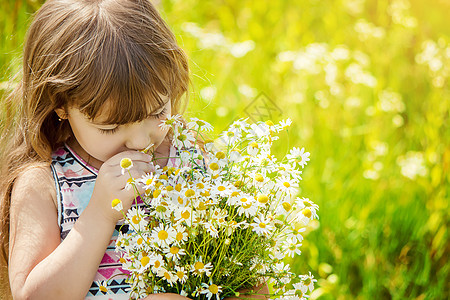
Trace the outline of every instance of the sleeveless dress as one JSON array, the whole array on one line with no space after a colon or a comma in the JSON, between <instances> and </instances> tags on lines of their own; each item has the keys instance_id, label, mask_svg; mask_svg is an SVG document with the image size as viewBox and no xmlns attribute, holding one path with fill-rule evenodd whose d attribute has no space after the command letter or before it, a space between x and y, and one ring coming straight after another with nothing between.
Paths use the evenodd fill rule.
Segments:
<instances>
[{"instance_id":1,"label":"sleeveless dress","mask_svg":"<svg viewBox=\"0 0 450 300\"><path fill-rule=\"evenodd\" d=\"M65 239L68 234L83 211L87 206L92 195L96 179L98 174L98 170L88 164L79 156L66 144L52 153L52 161L51 168L55 183L57 195L58 209L58 223L60 230L61 242ZM115 252L115 242L120 231L128 231L127 226L122 226L123 221L119 221L116 225L115 229L90 289L85 299L111 299L116 300L129 299L129 284L124 281L127 279L127 272L121 268L120 258L119 254ZM179 151L172 144L169 153L168 167L177 167L179 164ZM188 150L200 154L200 149L192 148ZM205 166L205 161L198 161Z\"/></svg>"}]
</instances>

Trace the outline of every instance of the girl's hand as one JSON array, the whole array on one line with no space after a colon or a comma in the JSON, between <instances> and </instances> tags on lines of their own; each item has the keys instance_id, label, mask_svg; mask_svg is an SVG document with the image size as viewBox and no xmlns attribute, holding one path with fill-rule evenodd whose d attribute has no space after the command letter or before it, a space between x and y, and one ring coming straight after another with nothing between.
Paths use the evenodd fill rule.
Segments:
<instances>
[{"instance_id":1,"label":"girl's hand","mask_svg":"<svg viewBox=\"0 0 450 300\"><path fill-rule=\"evenodd\" d=\"M137 151L126 151L117 154L103 163L99 171L92 196L89 206L94 208L106 219L115 224L119 219L123 218L122 213L112 209L111 202L116 198L122 200L123 210L125 213L131 206L136 196L144 192L142 185L137 184L137 194L135 188L131 187L127 189L127 183L131 176L136 179L144 175L155 171L154 165L150 164L151 160L151 156ZM132 160L133 166L129 171L125 171L123 175L120 163L123 158L128 158Z\"/></svg>"},{"instance_id":2,"label":"girl's hand","mask_svg":"<svg viewBox=\"0 0 450 300\"><path fill-rule=\"evenodd\" d=\"M224 299L230 300L251 299L259 299L264 300L269 299L269 291L268 286L265 282L264 284L257 286L250 290L248 289L239 290L239 291L241 295L238 297L228 297ZM250 292L248 291L253 291L251 292L258 294L256 295L245 295L243 294Z\"/></svg>"}]
</instances>

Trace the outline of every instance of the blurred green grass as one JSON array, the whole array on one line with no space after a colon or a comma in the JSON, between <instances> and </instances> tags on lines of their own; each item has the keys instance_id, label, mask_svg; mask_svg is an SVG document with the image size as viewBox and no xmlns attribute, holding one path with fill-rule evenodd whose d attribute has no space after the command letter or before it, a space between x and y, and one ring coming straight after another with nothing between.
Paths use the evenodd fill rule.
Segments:
<instances>
[{"instance_id":1,"label":"blurred green grass","mask_svg":"<svg viewBox=\"0 0 450 300\"><path fill-rule=\"evenodd\" d=\"M276 121L289 117L294 121L288 136L282 136L274 150L280 158L293 146L305 147L311 154L311 160L304 170L301 196L308 197L320 205L320 222L312 225L304 242L300 258L292 262L292 268L299 272L311 271L319 279L313 299L449 299L449 236L450 144L449 111L450 24L446 12L450 11L450 3L446 1L369 0L251 1L246 0L208 1L156 1L161 11L189 56L194 88L187 116L204 118L215 126L217 134L236 118L249 116ZM8 77L19 69L21 46L30 15L43 1L2 1L0 61L1 89L5 90ZM260 92L278 106L281 113L265 111Z\"/></svg>"}]
</instances>

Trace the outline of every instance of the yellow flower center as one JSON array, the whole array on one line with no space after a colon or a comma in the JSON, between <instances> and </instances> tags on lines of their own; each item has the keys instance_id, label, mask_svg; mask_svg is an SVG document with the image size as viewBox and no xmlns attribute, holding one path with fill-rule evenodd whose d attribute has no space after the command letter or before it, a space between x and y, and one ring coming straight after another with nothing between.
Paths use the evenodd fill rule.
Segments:
<instances>
[{"instance_id":1,"label":"yellow flower center","mask_svg":"<svg viewBox=\"0 0 450 300\"><path fill-rule=\"evenodd\" d=\"M180 183L175 186L175 190L179 192L181 191L182 186Z\"/></svg>"},{"instance_id":2,"label":"yellow flower center","mask_svg":"<svg viewBox=\"0 0 450 300\"><path fill-rule=\"evenodd\" d=\"M224 191L227 189L223 186L219 186L218 189L220 191Z\"/></svg>"},{"instance_id":3,"label":"yellow flower center","mask_svg":"<svg viewBox=\"0 0 450 300\"><path fill-rule=\"evenodd\" d=\"M302 213L305 217L310 218L311 218L312 214L311 210L308 208L306 208L302 210Z\"/></svg>"},{"instance_id":4,"label":"yellow flower center","mask_svg":"<svg viewBox=\"0 0 450 300\"><path fill-rule=\"evenodd\" d=\"M165 273L164 271L164 276L166 280L170 280L171 278L170 274L166 271Z\"/></svg>"},{"instance_id":5,"label":"yellow flower center","mask_svg":"<svg viewBox=\"0 0 450 300\"><path fill-rule=\"evenodd\" d=\"M175 246L172 246L170 249L170 253L173 254L177 254L179 251L181 249Z\"/></svg>"},{"instance_id":6,"label":"yellow flower center","mask_svg":"<svg viewBox=\"0 0 450 300\"><path fill-rule=\"evenodd\" d=\"M116 198L116 200L115 198L112 202L112 206L113 208L120 204L121 202L121 200Z\"/></svg>"},{"instance_id":7,"label":"yellow flower center","mask_svg":"<svg viewBox=\"0 0 450 300\"><path fill-rule=\"evenodd\" d=\"M120 166L124 169L128 169L132 167L133 163L132 165L132 160L128 158L123 158L120 162Z\"/></svg>"},{"instance_id":8,"label":"yellow flower center","mask_svg":"<svg viewBox=\"0 0 450 300\"><path fill-rule=\"evenodd\" d=\"M145 257L142 257L140 261L142 266L144 267L150 262L150 258L147 256L143 256Z\"/></svg>"},{"instance_id":9,"label":"yellow flower center","mask_svg":"<svg viewBox=\"0 0 450 300\"><path fill-rule=\"evenodd\" d=\"M159 268L161 264L162 263L158 260L156 261L155 262L154 267L157 268Z\"/></svg>"},{"instance_id":10,"label":"yellow flower center","mask_svg":"<svg viewBox=\"0 0 450 300\"><path fill-rule=\"evenodd\" d=\"M217 152L215 156L216 156L217 159L221 159L225 158L225 154L223 152L219 151L220 152Z\"/></svg>"},{"instance_id":11,"label":"yellow flower center","mask_svg":"<svg viewBox=\"0 0 450 300\"><path fill-rule=\"evenodd\" d=\"M216 163L211 163L209 167L211 170L216 171L219 169L219 165Z\"/></svg>"},{"instance_id":12,"label":"yellow flower center","mask_svg":"<svg viewBox=\"0 0 450 300\"><path fill-rule=\"evenodd\" d=\"M204 202L202 200L200 203L199 201L198 210L206 210L207 208Z\"/></svg>"},{"instance_id":13,"label":"yellow flower center","mask_svg":"<svg viewBox=\"0 0 450 300\"><path fill-rule=\"evenodd\" d=\"M291 187L290 186L290 183L288 182L284 182L283 185L287 188Z\"/></svg>"},{"instance_id":14,"label":"yellow flower center","mask_svg":"<svg viewBox=\"0 0 450 300\"><path fill-rule=\"evenodd\" d=\"M264 181L264 177L260 174L258 172L255 176L255 180L259 182L263 182Z\"/></svg>"},{"instance_id":15,"label":"yellow flower center","mask_svg":"<svg viewBox=\"0 0 450 300\"><path fill-rule=\"evenodd\" d=\"M196 186L198 187L196 188L203 189L204 188L204 184L200 182L199 183L198 182Z\"/></svg>"},{"instance_id":16,"label":"yellow flower center","mask_svg":"<svg viewBox=\"0 0 450 300\"><path fill-rule=\"evenodd\" d=\"M243 203L246 203L248 201L247 198L242 198L239 200Z\"/></svg>"},{"instance_id":17,"label":"yellow flower center","mask_svg":"<svg viewBox=\"0 0 450 300\"><path fill-rule=\"evenodd\" d=\"M140 245L142 244L144 240L141 238L140 237L137 241L137 244Z\"/></svg>"},{"instance_id":18,"label":"yellow flower center","mask_svg":"<svg viewBox=\"0 0 450 300\"><path fill-rule=\"evenodd\" d=\"M183 271L177 271L176 274L180 280L181 279L185 276L183 275L185 275Z\"/></svg>"},{"instance_id":19,"label":"yellow flower center","mask_svg":"<svg viewBox=\"0 0 450 300\"><path fill-rule=\"evenodd\" d=\"M214 284L211 284L209 287L209 291L213 294L217 294L219 290L218 286Z\"/></svg>"},{"instance_id":20,"label":"yellow flower center","mask_svg":"<svg viewBox=\"0 0 450 300\"><path fill-rule=\"evenodd\" d=\"M107 293L105 292L107 292L107 288L105 286L101 285L99 287L100 291Z\"/></svg>"},{"instance_id":21,"label":"yellow flower center","mask_svg":"<svg viewBox=\"0 0 450 300\"><path fill-rule=\"evenodd\" d=\"M157 198L161 193L161 190L157 189L153 192L153 198Z\"/></svg>"},{"instance_id":22,"label":"yellow flower center","mask_svg":"<svg viewBox=\"0 0 450 300\"><path fill-rule=\"evenodd\" d=\"M179 241L181 241L183 238L183 234L181 232L177 232L176 236L176 240Z\"/></svg>"},{"instance_id":23,"label":"yellow flower center","mask_svg":"<svg viewBox=\"0 0 450 300\"><path fill-rule=\"evenodd\" d=\"M282 204L283 208L287 211L290 211L292 207L290 203L286 202L283 202Z\"/></svg>"},{"instance_id":24,"label":"yellow flower center","mask_svg":"<svg viewBox=\"0 0 450 300\"><path fill-rule=\"evenodd\" d=\"M248 145L253 148L258 148L258 144L256 142L252 142Z\"/></svg>"},{"instance_id":25,"label":"yellow flower center","mask_svg":"<svg viewBox=\"0 0 450 300\"><path fill-rule=\"evenodd\" d=\"M274 126L274 123L270 120L269 120L264 123L269 126Z\"/></svg>"},{"instance_id":26,"label":"yellow flower center","mask_svg":"<svg viewBox=\"0 0 450 300\"><path fill-rule=\"evenodd\" d=\"M195 191L191 189L187 189L189 190L186 190L185 195L186 197L190 197L195 195Z\"/></svg>"},{"instance_id":27,"label":"yellow flower center","mask_svg":"<svg viewBox=\"0 0 450 300\"><path fill-rule=\"evenodd\" d=\"M259 224L260 229L261 228L265 228L266 226L266 224L262 222L260 223Z\"/></svg>"},{"instance_id":28,"label":"yellow flower center","mask_svg":"<svg viewBox=\"0 0 450 300\"><path fill-rule=\"evenodd\" d=\"M194 264L194 267L196 270L200 270L204 268L204 264L201 262L197 262Z\"/></svg>"},{"instance_id":29,"label":"yellow flower center","mask_svg":"<svg viewBox=\"0 0 450 300\"><path fill-rule=\"evenodd\" d=\"M245 209L248 209L253 205L250 203L246 204L245 203L242 207Z\"/></svg>"},{"instance_id":30,"label":"yellow flower center","mask_svg":"<svg viewBox=\"0 0 450 300\"><path fill-rule=\"evenodd\" d=\"M141 219L140 216L136 215L132 217L132 221L134 224L138 224L139 223Z\"/></svg>"},{"instance_id":31,"label":"yellow flower center","mask_svg":"<svg viewBox=\"0 0 450 300\"><path fill-rule=\"evenodd\" d=\"M257 201L263 204L267 203L269 199L268 198L266 195L262 194L258 196Z\"/></svg>"},{"instance_id":32,"label":"yellow flower center","mask_svg":"<svg viewBox=\"0 0 450 300\"><path fill-rule=\"evenodd\" d=\"M152 181L153 183L153 178L150 178L146 180L146 185L151 185Z\"/></svg>"},{"instance_id":33,"label":"yellow flower center","mask_svg":"<svg viewBox=\"0 0 450 300\"><path fill-rule=\"evenodd\" d=\"M183 211L185 212L181 213L181 217L186 220L190 218L190 212L188 211Z\"/></svg>"},{"instance_id":34,"label":"yellow flower center","mask_svg":"<svg viewBox=\"0 0 450 300\"><path fill-rule=\"evenodd\" d=\"M168 234L165 230L162 230L158 232L158 237L160 240L164 240L168 238L169 235Z\"/></svg>"}]
</instances>

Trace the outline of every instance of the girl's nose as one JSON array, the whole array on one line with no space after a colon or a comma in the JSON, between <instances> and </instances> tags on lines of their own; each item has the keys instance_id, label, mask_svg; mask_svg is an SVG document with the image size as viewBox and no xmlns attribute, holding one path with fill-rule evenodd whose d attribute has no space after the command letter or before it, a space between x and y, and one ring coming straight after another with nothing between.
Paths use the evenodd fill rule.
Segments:
<instances>
[{"instance_id":1,"label":"girl's nose","mask_svg":"<svg viewBox=\"0 0 450 300\"><path fill-rule=\"evenodd\" d=\"M143 124L146 122L140 122L138 123L132 124L129 131L129 135L127 137L127 141L125 146L129 149L134 150L142 150L149 146L152 142L152 141L148 127L147 127Z\"/></svg>"}]
</instances>

